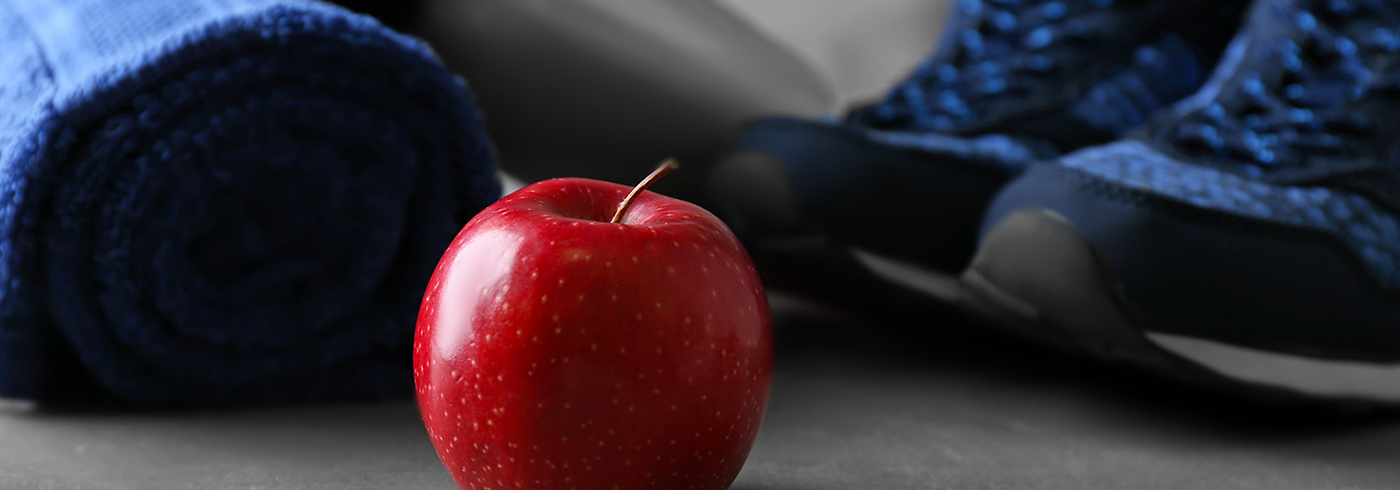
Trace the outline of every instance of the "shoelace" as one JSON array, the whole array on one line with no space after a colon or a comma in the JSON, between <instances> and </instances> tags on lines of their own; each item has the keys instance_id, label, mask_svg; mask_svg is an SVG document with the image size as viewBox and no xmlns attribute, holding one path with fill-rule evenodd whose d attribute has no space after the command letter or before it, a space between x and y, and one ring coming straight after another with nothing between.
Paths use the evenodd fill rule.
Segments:
<instances>
[{"instance_id":1,"label":"shoelace","mask_svg":"<svg viewBox=\"0 0 1400 490\"><path fill-rule=\"evenodd\" d=\"M1400 17L1394 8L1378 0L1317 0L1313 5L1279 13L1294 25L1279 37L1261 44L1273 52L1244 62L1246 72L1226 82L1214 100L1174 123L1171 137L1180 149L1198 156L1210 155L1238 163L1232 168L1254 178L1281 169L1297 170L1316 156L1347 156L1350 147L1378 136L1375 122L1363 115L1345 109L1348 103L1370 97L1395 97L1400 94L1400 80L1375 73L1387 55L1400 51ZM1326 168L1297 174L1326 173Z\"/></svg>"},{"instance_id":2,"label":"shoelace","mask_svg":"<svg viewBox=\"0 0 1400 490\"><path fill-rule=\"evenodd\" d=\"M1050 76L1061 67L1054 57L1047 53L1057 46L1067 43L1091 44L1101 38L1073 16L1090 9L1100 9L1112 6L1116 0L1065 1L1060 0L959 0L956 14L970 17L971 21L960 31L955 33L956 45L952 53L923 59L905 80L891 89L880 102L853 112L851 119L859 119L878 127L898 127L917 130L948 131L956 124L974 120L981 99L1028 93L1026 86L1037 79Z\"/></svg>"}]
</instances>

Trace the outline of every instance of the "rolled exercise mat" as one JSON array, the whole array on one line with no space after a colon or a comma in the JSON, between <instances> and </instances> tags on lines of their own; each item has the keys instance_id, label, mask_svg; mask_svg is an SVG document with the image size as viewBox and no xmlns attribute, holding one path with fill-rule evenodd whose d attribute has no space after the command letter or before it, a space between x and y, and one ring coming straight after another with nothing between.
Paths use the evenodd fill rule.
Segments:
<instances>
[{"instance_id":1,"label":"rolled exercise mat","mask_svg":"<svg viewBox=\"0 0 1400 490\"><path fill-rule=\"evenodd\" d=\"M419 303L434 265L463 222L500 196L490 146L466 85L443 67L424 44L328 3L288 0L0 0L0 334L0 398L73 401L103 398L145 406L190 407L273 404L411 394L411 335Z\"/></svg>"}]
</instances>

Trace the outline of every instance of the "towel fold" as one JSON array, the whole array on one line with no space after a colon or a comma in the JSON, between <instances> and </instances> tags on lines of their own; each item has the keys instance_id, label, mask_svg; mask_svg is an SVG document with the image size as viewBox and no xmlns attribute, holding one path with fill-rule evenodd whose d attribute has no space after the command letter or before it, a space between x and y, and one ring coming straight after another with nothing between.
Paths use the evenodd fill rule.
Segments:
<instances>
[{"instance_id":1,"label":"towel fold","mask_svg":"<svg viewBox=\"0 0 1400 490\"><path fill-rule=\"evenodd\" d=\"M188 407L299 403L319 400L407 395L412 392L411 343L417 309L432 268L463 222L500 196L490 147L467 87L438 63L425 44L385 28L373 19L310 0L0 0L0 212L0 397L37 400L111 397L138 405Z\"/></svg>"}]
</instances>

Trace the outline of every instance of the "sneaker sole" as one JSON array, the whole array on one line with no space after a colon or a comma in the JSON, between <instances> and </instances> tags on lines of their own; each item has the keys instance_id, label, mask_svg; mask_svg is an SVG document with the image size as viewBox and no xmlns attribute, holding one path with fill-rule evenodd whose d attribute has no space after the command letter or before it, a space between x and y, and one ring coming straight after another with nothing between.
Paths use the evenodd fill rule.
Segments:
<instances>
[{"instance_id":1,"label":"sneaker sole","mask_svg":"<svg viewBox=\"0 0 1400 490\"><path fill-rule=\"evenodd\" d=\"M818 302L863 314L898 318L901 322L910 315L963 315L955 303L960 292L956 272L932 274L936 279L926 280L923 275L898 277L902 269L913 269L835 237L811 217L783 164L770 154L755 150L744 150L731 153L714 166L709 180L724 184L708 186L704 204L722 218L743 240L767 286ZM971 255L970 243L965 253Z\"/></svg>"},{"instance_id":2,"label":"sneaker sole","mask_svg":"<svg viewBox=\"0 0 1400 490\"><path fill-rule=\"evenodd\" d=\"M957 276L930 271L832 240L823 234L770 240L754 244L756 261L769 287L859 314L893 318L903 322L912 316L946 318L965 316L959 304L963 293Z\"/></svg>"},{"instance_id":3,"label":"sneaker sole","mask_svg":"<svg viewBox=\"0 0 1400 490\"><path fill-rule=\"evenodd\" d=\"M1143 330L1134 326L1134 315L1106 261L1089 240L1066 219L1050 211L1029 208L1010 215L988 233L960 280L963 306L1020 335L1076 351L1088 353L1104 361L1137 366L1185 382L1240 394L1263 401L1284 402L1323 400L1340 405L1366 406L1375 403L1400 404L1400 366L1382 365L1304 357L1231 345L1206 339Z\"/></svg>"}]
</instances>

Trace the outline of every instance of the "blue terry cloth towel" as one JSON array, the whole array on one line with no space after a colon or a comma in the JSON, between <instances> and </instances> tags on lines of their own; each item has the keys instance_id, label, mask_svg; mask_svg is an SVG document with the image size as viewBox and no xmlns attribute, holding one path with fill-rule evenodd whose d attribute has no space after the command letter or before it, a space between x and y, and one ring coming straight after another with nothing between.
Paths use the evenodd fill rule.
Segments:
<instances>
[{"instance_id":1,"label":"blue terry cloth towel","mask_svg":"<svg viewBox=\"0 0 1400 490\"><path fill-rule=\"evenodd\" d=\"M297 403L334 399L411 395L411 348L416 312L433 267L463 222L501 195L490 145L467 87L440 64L424 44L341 8L302 0L0 0L0 397L41 402L101 399L146 406L201 407Z\"/></svg>"}]
</instances>

